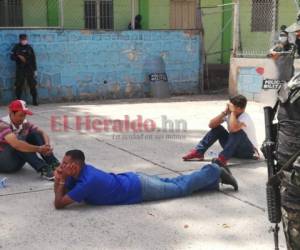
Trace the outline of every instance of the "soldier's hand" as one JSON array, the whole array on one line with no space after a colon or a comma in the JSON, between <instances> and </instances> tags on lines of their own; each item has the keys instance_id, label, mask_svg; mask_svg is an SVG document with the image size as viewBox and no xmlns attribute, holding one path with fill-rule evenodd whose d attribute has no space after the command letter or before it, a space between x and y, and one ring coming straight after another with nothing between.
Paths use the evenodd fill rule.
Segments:
<instances>
[{"instance_id":1,"label":"soldier's hand","mask_svg":"<svg viewBox=\"0 0 300 250\"><path fill-rule=\"evenodd\" d=\"M25 57L21 55L17 55L20 60L24 63L26 63L26 58Z\"/></svg>"},{"instance_id":2,"label":"soldier's hand","mask_svg":"<svg viewBox=\"0 0 300 250\"><path fill-rule=\"evenodd\" d=\"M271 57L273 60L277 60L279 58L280 54L281 53L273 52L271 53Z\"/></svg>"}]
</instances>

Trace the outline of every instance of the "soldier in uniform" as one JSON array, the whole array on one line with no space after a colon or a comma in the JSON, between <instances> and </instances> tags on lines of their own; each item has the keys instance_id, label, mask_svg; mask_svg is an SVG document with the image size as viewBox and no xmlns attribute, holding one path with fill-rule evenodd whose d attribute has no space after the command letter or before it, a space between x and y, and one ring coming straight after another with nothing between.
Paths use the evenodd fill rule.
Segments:
<instances>
[{"instance_id":1,"label":"soldier in uniform","mask_svg":"<svg viewBox=\"0 0 300 250\"><path fill-rule=\"evenodd\" d=\"M278 113L278 121L279 127L278 131L277 154L277 158L279 166L283 166L293 155L298 155L298 157L291 167L290 165L286 170L282 171L281 180L281 202L282 218L286 240L288 250L296 250L300 249L300 159L299 155L300 149L300 74L297 74L283 89L282 87L279 93L280 107ZM297 18L297 22L293 24L286 29L288 32L292 32L296 34L296 43L300 32L300 11Z\"/></svg>"},{"instance_id":2,"label":"soldier in uniform","mask_svg":"<svg viewBox=\"0 0 300 250\"><path fill-rule=\"evenodd\" d=\"M276 197L267 196L268 202L269 220L274 223L279 223L281 218L283 225L288 250L300 250L300 73L294 76L294 67L293 65L296 46L288 41L288 32L296 33L300 31L300 15L298 15L298 22L281 31L279 37L279 43L269 52L278 67L279 80L285 81L278 92L278 102L273 109L273 113L277 111L277 135L272 138L275 143L275 160L273 163L276 169L275 174L271 179L279 181L272 184L274 192L276 193L276 186L278 189L278 202ZM278 249L278 239L275 235L275 248ZM268 160L272 160L273 150L271 154L267 154ZM274 213L270 212L273 208ZM275 229L275 233L279 232ZM277 221L277 214L279 218ZM269 184L271 183L269 178Z\"/></svg>"},{"instance_id":3,"label":"soldier in uniform","mask_svg":"<svg viewBox=\"0 0 300 250\"><path fill-rule=\"evenodd\" d=\"M22 33L19 37L19 43L15 45L11 52L11 59L16 62L16 72L15 93L18 100L22 99L22 94L24 86L26 80L28 85L30 89L30 92L32 96L32 104L36 106L38 105L37 100L37 92L36 87L37 83L35 79L36 75L37 66L36 65L36 59L34 51L32 47L28 43L27 35Z\"/></svg>"},{"instance_id":4,"label":"soldier in uniform","mask_svg":"<svg viewBox=\"0 0 300 250\"><path fill-rule=\"evenodd\" d=\"M280 168L286 164L297 152L300 152L300 74L298 74L287 84L280 89L279 96L280 106L278 112L278 127L276 157L278 164ZM296 250L300 249L300 157L298 157L296 161L285 169L282 169L282 173L280 174L281 184L281 207L283 224L288 250Z\"/></svg>"},{"instance_id":5,"label":"soldier in uniform","mask_svg":"<svg viewBox=\"0 0 300 250\"><path fill-rule=\"evenodd\" d=\"M274 60L276 67L278 70L278 80L285 81L289 81L292 77L294 73L294 65L293 67L296 48L295 44L291 43L289 40L289 36L287 31L285 30L286 26L284 25L282 26L281 27L281 32L279 33L279 37L273 48L271 48L270 53L267 55L270 57Z\"/></svg>"},{"instance_id":6,"label":"soldier in uniform","mask_svg":"<svg viewBox=\"0 0 300 250\"><path fill-rule=\"evenodd\" d=\"M287 245L288 250L296 250L300 249L300 158L299 156L295 162L294 162L292 171L285 171L282 179L281 200L282 198L282 218Z\"/></svg>"}]
</instances>

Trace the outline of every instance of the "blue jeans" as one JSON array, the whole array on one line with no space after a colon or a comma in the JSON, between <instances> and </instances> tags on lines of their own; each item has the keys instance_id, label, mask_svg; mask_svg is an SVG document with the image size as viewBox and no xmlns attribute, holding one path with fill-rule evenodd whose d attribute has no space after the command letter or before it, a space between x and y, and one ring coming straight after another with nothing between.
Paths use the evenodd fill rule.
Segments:
<instances>
[{"instance_id":1,"label":"blue jeans","mask_svg":"<svg viewBox=\"0 0 300 250\"><path fill-rule=\"evenodd\" d=\"M141 173L137 173L138 176L141 182L142 192L142 197L143 201L151 201L181 197L189 195L194 192L199 191L218 190L219 186L220 172L220 168L215 164L206 164L203 168L192 173L188 175L184 175L173 178L161 178L157 176L151 176Z\"/></svg>"},{"instance_id":2,"label":"blue jeans","mask_svg":"<svg viewBox=\"0 0 300 250\"><path fill-rule=\"evenodd\" d=\"M41 155L42 159L38 157L37 153L26 153L18 151L13 148L8 144L1 153L0 151L0 172L5 173L10 173L18 171L23 167L26 162L32 166L35 170L39 172L45 166L54 164L58 163L58 161L53 154L46 156ZM20 138L18 139L23 140L33 145L39 146L44 145L44 140L41 134L36 132L33 132L26 136L26 138Z\"/></svg>"},{"instance_id":3,"label":"blue jeans","mask_svg":"<svg viewBox=\"0 0 300 250\"><path fill-rule=\"evenodd\" d=\"M233 156L239 158L249 159L253 158L254 153L254 148L252 144L246 134L243 130L239 130L238 132L230 133L222 126L220 125L215 128L210 130L199 143L196 147L196 149L200 154L204 154L208 148L214 144L218 140L223 149L218 156L222 156L227 160Z\"/></svg>"}]
</instances>

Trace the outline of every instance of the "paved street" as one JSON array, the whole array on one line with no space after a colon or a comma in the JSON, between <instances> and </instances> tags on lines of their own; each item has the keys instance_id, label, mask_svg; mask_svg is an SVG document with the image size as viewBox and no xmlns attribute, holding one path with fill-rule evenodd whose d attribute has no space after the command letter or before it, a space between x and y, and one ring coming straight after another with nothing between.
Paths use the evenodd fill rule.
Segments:
<instances>
[{"instance_id":1,"label":"paved street","mask_svg":"<svg viewBox=\"0 0 300 250\"><path fill-rule=\"evenodd\" d=\"M0 249L130 249L161 249L236 250L273 249L273 236L267 232L270 226L267 217L265 195L265 183L267 179L267 169L263 161L241 161L234 159L230 162L232 172L239 182L239 192L235 193L231 187L222 185L219 192L198 193L190 197L165 201L153 202L127 206L110 206L96 207L79 204L60 211L55 210L53 204L53 184L43 180L28 166L13 175L0 175L8 178L8 186L0 191ZM175 97L165 100L145 99L99 102L42 105L32 108L35 114L28 119L49 133L54 147L55 153L60 160L66 150L77 148L81 149L86 153L87 162L104 170L115 172L136 171L165 176L174 176L200 168L207 162L182 162L181 157L195 145L208 129L208 119L224 110L226 102L226 96L207 96ZM264 140L264 119L261 104L250 102L247 109L255 121L259 143ZM116 120L131 121L137 120L141 121L129 129L121 128ZM97 118L108 121L106 129L100 128ZM280 249L285 249L285 243L281 228L280 241ZM220 149L220 145L214 145L211 155ZM0 107L1 116L5 115L7 107ZM156 126L156 132L147 131ZM141 124L145 131L138 131ZM172 124L177 130L170 130Z\"/></svg>"}]
</instances>

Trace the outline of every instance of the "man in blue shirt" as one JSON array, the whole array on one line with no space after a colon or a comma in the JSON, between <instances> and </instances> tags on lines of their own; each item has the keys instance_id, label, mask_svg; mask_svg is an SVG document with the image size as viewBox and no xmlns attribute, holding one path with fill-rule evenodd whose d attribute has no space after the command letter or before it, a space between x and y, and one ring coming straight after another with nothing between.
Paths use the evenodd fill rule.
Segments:
<instances>
[{"instance_id":1,"label":"man in blue shirt","mask_svg":"<svg viewBox=\"0 0 300 250\"><path fill-rule=\"evenodd\" d=\"M234 178L228 170L215 164L207 164L202 169L195 171L188 175L183 175L173 178L161 178L157 176L151 176L141 173L128 172L119 174L107 173L85 163L85 157L83 152L79 150L71 150L66 153L60 166L55 173L55 182L54 186L55 198L54 204L57 209L63 208L75 202L79 203L82 202L93 205L119 205L140 203L144 201L149 201L181 197L189 195L196 191L218 190L220 183L232 185L237 192L238 188L238 184Z\"/></svg>"}]
</instances>

